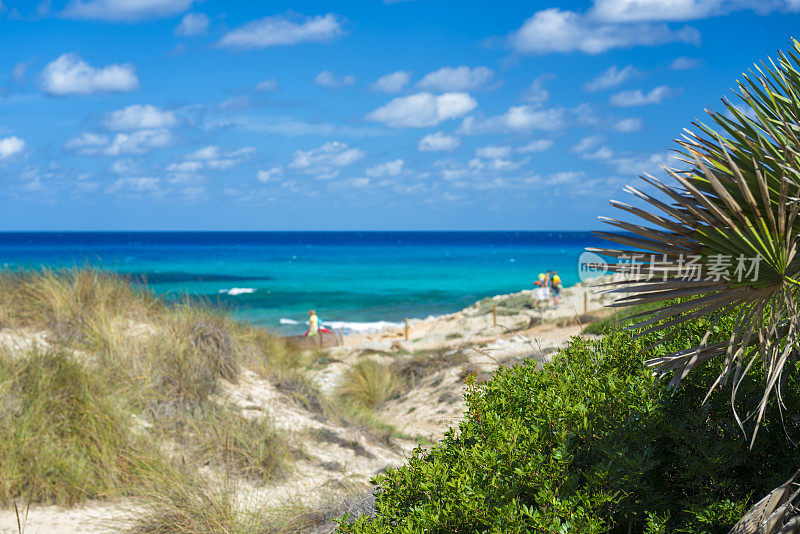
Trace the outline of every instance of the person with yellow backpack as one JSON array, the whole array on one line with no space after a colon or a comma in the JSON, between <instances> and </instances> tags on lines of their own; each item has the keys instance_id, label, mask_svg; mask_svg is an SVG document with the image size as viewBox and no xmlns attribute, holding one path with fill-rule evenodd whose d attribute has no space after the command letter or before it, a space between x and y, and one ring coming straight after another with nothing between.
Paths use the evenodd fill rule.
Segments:
<instances>
[{"instance_id":1,"label":"person with yellow backpack","mask_svg":"<svg viewBox=\"0 0 800 534\"><path fill-rule=\"evenodd\" d=\"M554 301L554 306L557 307L559 306L559 298L560 292L562 288L561 279L557 272L558 271L553 271L552 276L550 279L550 286Z\"/></svg>"}]
</instances>

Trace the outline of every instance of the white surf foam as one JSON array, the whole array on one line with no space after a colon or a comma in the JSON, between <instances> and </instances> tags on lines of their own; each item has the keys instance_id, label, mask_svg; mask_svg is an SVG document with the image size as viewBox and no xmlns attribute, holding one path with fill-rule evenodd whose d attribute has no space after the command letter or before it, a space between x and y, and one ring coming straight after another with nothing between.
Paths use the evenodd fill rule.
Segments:
<instances>
[{"instance_id":1,"label":"white surf foam","mask_svg":"<svg viewBox=\"0 0 800 534\"><path fill-rule=\"evenodd\" d=\"M367 322L328 321L324 321L323 325L333 329L349 330L355 332L366 332L383 330L389 328L400 327L403 323L398 323L385 321Z\"/></svg>"},{"instance_id":2,"label":"white surf foam","mask_svg":"<svg viewBox=\"0 0 800 534\"><path fill-rule=\"evenodd\" d=\"M323 321L320 325L335 330L342 330L352 332L365 332L378 331L389 328L401 327L404 323L398 323L385 321L367 322L333 321ZM299 321L287 318L279 318L279 324L286 325L305 325L308 321Z\"/></svg>"},{"instance_id":3,"label":"white surf foam","mask_svg":"<svg viewBox=\"0 0 800 534\"><path fill-rule=\"evenodd\" d=\"M233 296L244 294L250 294L256 292L256 288L241 288L236 287L228 289L222 289L217 292L223 294L227 294Z\"/></svg>"}]
</instances>

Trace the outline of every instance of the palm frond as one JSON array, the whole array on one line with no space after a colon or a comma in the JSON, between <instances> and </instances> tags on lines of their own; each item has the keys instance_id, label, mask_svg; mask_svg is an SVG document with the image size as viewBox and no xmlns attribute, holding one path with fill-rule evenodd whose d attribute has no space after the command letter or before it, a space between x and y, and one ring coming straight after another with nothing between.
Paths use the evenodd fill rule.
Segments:
<instances>
[{"instance_id":1,"label":"palm frond","mask_svg":"<svg viewBox=\"0 0 800 534\"><path fill-rule=\"evenodd\" d=\"M799 470L785 483L773 490L758 502L734 525L729 534L800 534L800 516L795 515L797 508L795 502L800 495L800 490L796 490L794 482L800 475Z\"/></svg>"},{"instance_id":2,"label":"palm frond","mask_svg":"<svg viewBox=\"0 0 800 534\"><path fill-rule=\"evenodd\" d=\"M640 329L639 335L661 330L673 330L699 317L716 317L735 312L738 326L726 342L707 343L708 334L702 345L646 362L661 374L674 373L671 383L676 386L694 368L718 357L722 359L721 371L711 390L732 380L731 401L735 418L746 434L745 422L752 421L754 439L773 392L780 398L780 379L787 362L797 357L800 340L799 300L800 296L800 217L800 43L793 39L791 50L780 53L778 61L755 66L737 86L742 108L724 99L727 115L706 110L716 127L696 122L697 133L685 129L674 156L683 169L663 166L671 184L649 175L640 176L652 194L630 186L624 189L648 207L642 208L614 200L611 205L644 222L607 218L600 218L620 231L596 233L624 247L588 249L615 259L608 269L618 275L613 291L620 295L614 305L631 305L664 302L664 306L640 315L632 328ZM735 393L754 365L761 363L766 379L763 397L744 419L737 414Z\"/></svg>"}]
</instances>

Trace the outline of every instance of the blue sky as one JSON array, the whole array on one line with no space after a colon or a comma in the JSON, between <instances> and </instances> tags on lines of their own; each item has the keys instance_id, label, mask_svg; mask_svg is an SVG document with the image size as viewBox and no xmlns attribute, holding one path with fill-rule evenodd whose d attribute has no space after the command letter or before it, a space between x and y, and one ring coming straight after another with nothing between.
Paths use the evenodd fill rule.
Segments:
<instances>
[{"instance_id":1,"label":"blue sky","mask_svg":"<svg viewBox=\"0 0 800 534\"><path fill-rule=\"evenodd\" d=\"M721 108L719 100L752 63L776 54L799 27L800 0L596 0L592 2L480 2L435 0L334 2L256 2L209 0L110 0L28 1L0 0L0 180L4 192L0 205L0 230L300 230L597 229L597 216L611 214L607 202L642 171L656 171L683 128L702 116L704 107Z\"/></svg>"}]
</instances>

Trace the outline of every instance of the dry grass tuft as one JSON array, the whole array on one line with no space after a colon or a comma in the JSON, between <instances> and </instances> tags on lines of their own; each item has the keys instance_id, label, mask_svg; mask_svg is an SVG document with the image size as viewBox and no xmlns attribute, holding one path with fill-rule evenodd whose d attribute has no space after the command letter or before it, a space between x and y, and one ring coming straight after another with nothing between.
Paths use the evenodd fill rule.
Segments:
<instances>
[{"instance_id":1,"label":"dry grass tuft","mask_svg":"<svg viewBox=\"0 0 800 534\"><path fill-rule=\"evenodd\" d=\"M42 271L4 272L0 278L0 327L32 327L48 329L54 341L65 344L86 341L91 316L112 317L122 315L144 319L164 306L150 294L135 292L125 279L108 272L92 269L74 269L62 271L43 269Z\"/></svg>"},{"instance_id":2,"label":"dry grass tuft","mask_svg":"<svg viewBox=\"0 0 800 534\"><path fill-rule=\"evenodd\" d=\"M324 417L332 407L324 399L322 394L316 384L303 374L295 370L280 372L278 376L274 377L273 382L277 390L291 397L294 401L307 410Z\"/></svg>"},{"instance_id":3,"label":"dry grass tuft","mask_svg":"<svg viewBox=\"0 0 800 534\"><path fill-rule=\"evenodd\" d=\"M358 441L345 439L332 430L325 428L310 430L310 436L316 440L335 444L341 447L350 449L357 455L371 458L375 457L365 449Z\"/></svg>"},{"instance_id":4,"label":"dry grass tuft","mask_svg":"<svg viewBox=\"0 0 800 534\"><path fill-rule=\"evenodd\" d=\"M240 366L234 350L230 334L225 328L202 320L191 327L191 345L203 355L212 368L214 373L232 382L237 381L240 373Z\"/></svg>"},{"instance_id":5,"label":"dry grass tuft","mask_svg":"<svg viewBox=\"0 0 800 534\"><path fill-rule=\"evenodd\" d=\"M342 378L339 388L339 395L344 401L368 408L375 409L388 400L399 394L402 390L402 377L388 364L370 359L365 359L348 369Z\"/></svg>"},{"instance_id":6,"label":"dry grass tuft","mask_svg":"<svg viewBox=\"0 0 800 534\"><path fill-rule=\"evenodd\" d=\"M275 532L279 534L331 534L335 532L337 524L333 520L346 515L353 519L362 516L373 516L375 499L372 489L360 489L356 488L325 496L321 502L315 506L290 516L279 525Z\"/></svg>"},{"instance_id":7,"label":"dry grass tuft","mask_svg":"<svg viewBox=\"0 0 800 534\"><path fill-rule=\"evenodd\" d=\"M168 464L142 465L141 469L145 479L138 494L142 500L141 509L137 511L140 519L128 530L134 534L194 534L209 533L260 534L273 531L271 520L265 509L253 503L244 502L240 489L235 482L227 478L220 480L211 480L185 468Z\"/></svg>"},{"instance_id":8,"label":"dry grass tuft","mask_svg":"<svg viewBox=\"0 0 800 534\"><path fill-rule=\"evenodd\" d=\"M130 475L125 456L134 445L127 423L117 408L108 387L65 351L34 351L23 355L6 353L0 355L0 502L4 505L25 495L34 500L69 505L90 497L101 497L121 491Z\"/></svg>"},{"instance_id":9,"label":"dry grass tuft","mask_svg":"<svg viewBox=\"0 0 800 534\"><path fill-rule=\"evenodd\" d=\"M407 381L410 387L415 387L424 378L448 368L457 366L469 363L469 356L461 349L442 349L433 351L423 351L415 353L413 356L397 361L394 366L397 373Z\"/></svg>"},{"instance_id":10,"label":"dry grass tuft","mask_svg":"<svg viewBox=\"0 0 800 534\"><path fill-rule=\"evenodd\" d=\"M202 410L198 410L193 413L181 413L157 422L159 432L173 440L191 455L189 459L196 465L220 468L226 472L263 484L285 475L288 471L289 449L285 436L276 432L270 418L265 416L251 419L246 418L232 408L216 405L209 405Z\"/></svg>"}]
</instances>

